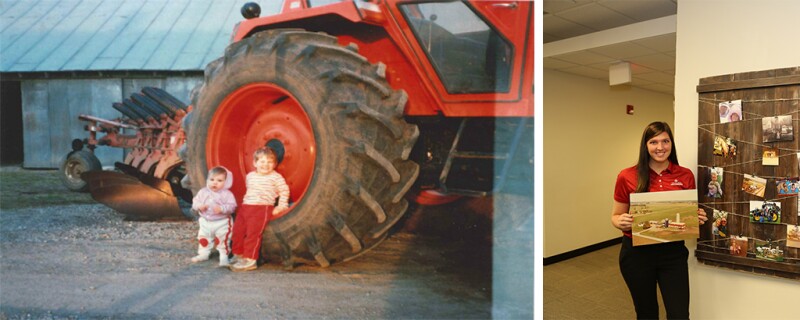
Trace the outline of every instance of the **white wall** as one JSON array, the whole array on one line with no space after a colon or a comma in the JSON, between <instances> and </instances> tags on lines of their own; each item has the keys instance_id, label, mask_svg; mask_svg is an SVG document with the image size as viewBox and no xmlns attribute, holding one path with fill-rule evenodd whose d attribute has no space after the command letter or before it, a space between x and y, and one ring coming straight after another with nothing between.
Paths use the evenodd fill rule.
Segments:
<instances>
[{"instance_id":1,"label":"white wall","mask_svg":"<svg viewBox=\"0 0 800 320\"><path fill-rule=\"evenodd\" d=\"M673 96L626 86L609 87L608 82L572 75L558 71L544 70L544 109L547 115L543 118L544 164L543 187L544 211L544 257L548 257L620 237L621 233L610 224L610 217L615 179L621 169L634 165L637 161L639 140L646 125L654 121L665 121L672 124L673 114ZM683 151L690 147L677 144L679 161L685 158ZM626 115L626 104L635 105L634 115Z\"/></svg>"},{"instance_id":2,"label":"white wall","mask_svg":"<svg viewBox=\"0 0 800 320\"><path fill-rule=\"evenodd\" d=\"M734 73L800 66L800 17L800 0L680 0L678 5L675 102L675 140L683 145L680 156L681 164L696 171L697 163L697 126L698 120L696 87L700 78ZM690 273L692 305L690 311L693 319L797 319L799 315L795 304L800 297L800 282L751 274L703 265L690 258ZM766 307L763 303L754 304L754 296L770 296L773 307ZM695 248L695 243L687 242L689 249Z\"/></svg>"}]
</instances>

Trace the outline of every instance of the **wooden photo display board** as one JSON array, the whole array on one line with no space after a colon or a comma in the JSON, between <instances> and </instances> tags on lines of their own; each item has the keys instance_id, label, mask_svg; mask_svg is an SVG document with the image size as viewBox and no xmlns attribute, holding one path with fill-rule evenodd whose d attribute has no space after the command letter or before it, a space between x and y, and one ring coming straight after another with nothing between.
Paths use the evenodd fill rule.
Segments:
<instances>
[{"instance_id":1,"label":"wooden photo display board","mask_svg":"<svg viewBox=\"0 0 800 320\"><path fill-rule=\"evenodd\" d=\"M700 79L697 89L699 97L697 189L699 207L705 210L709 220L701 229L696 251L696 258L705 264L800 280L800 249L787 245L787 227L800 225L798 214L798 194L786 194L786 188L779 194L776 181L800 176L800 75L800 66L773 70L732 74ZM730 236L747 237L746 256L732 254ZM711 167L722 168L721 197L709 195L710 185L713 195L717 185L711 181ZM758 196L760 184L756 183L743 187L746 175L766 179L762 196ZM726 224L714 225L714 210L720 210L726 217ZM714 155L715 139L720 150L729 155ZM773 212L779 204L780 222ZM763 212L771 212L766 221L761 218ZM733 116L739 109L737 100L741 100L740 115ZM752 219L750 211L755 208L757 217ZM774 165L774 155L777 151L778 164ZM728 138L736 147L731 150ZM774 259L783 251L783 258ZM715 229L724 231L713 234Z\"/></svg>"}]
</instances>

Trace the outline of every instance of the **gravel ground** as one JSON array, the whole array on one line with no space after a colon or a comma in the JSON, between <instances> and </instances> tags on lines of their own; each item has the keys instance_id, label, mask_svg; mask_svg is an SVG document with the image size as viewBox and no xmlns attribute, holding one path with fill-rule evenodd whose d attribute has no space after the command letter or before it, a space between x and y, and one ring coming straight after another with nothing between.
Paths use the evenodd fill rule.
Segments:
<instances>
[{"instance_id":1,"label":"gravel ground","mask_svg":"<svg viewBox=\"0 0 800 320\"><path fill-rule=\"evenodd\" d=\"M188 262L195 249L196 225L192 222L129 222L112 209L92 202L88 195L67 192L59 183L56 171L34 171L5 167L0 170L0 202L0 319L83 319L106 318L123 319L158 318L181 319L227 318L302 319L486 319L492 317L492 253L477 217L446 224L445 229L456 230L459 237L398 232L375 249L353 261L337 264L325 269L303 266L285 272L280 265L267 264L250 273L236 273L216 266L216 260L195 264ZM451 217L453 208L440 208L437 213L448 212Z\"/></svg>"}]
</instances>

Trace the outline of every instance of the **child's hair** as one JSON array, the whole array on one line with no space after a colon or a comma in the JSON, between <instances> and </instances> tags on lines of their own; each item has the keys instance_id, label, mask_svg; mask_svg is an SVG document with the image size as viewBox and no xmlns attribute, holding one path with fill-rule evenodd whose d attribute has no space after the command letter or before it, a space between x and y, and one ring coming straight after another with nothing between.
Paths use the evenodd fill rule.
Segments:
<instances>
[{"instance_id":1,"label":"child's hair","mask_svg":"<svg viewBox=\"0 0 800 320\"><path fill-rule=\"evenodd\" d=\"M227 171L225 168L218 166L209 170L209 177L217 175L224 175L226 178L227 176Z\"/></svg>"},{"instance_id":2,"label":"child's hair","mask_svg":"<svg viewBox=\"0 0 800 320\"><path fill-rule=\"evenodd\" d=\"M256 150L253 155L254 161L256 161L263 156L266 156L276 162L277 162L277 156L273 149L272 149L268 147L263 147Z\"/></svg>"}]
</instances>

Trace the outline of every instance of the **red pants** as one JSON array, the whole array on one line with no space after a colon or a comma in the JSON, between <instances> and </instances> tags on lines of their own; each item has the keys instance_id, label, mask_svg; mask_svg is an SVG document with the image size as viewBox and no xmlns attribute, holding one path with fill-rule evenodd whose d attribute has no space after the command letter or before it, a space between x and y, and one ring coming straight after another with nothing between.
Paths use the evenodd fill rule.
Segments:
<instances>
[{"instance_id":1,"label":"red pants","mask_svg":"<svg viewBox=\"0 0 800 320\"><path fill-rule=\"evenodd\" d=\"M258 259L261 245L263 232L272 216L273 206L265 205L252 205L244 204L238 208L233 227L232 244L231 248L234 255L238 255L252 259Z\"/></svg>"}]
</instances>

